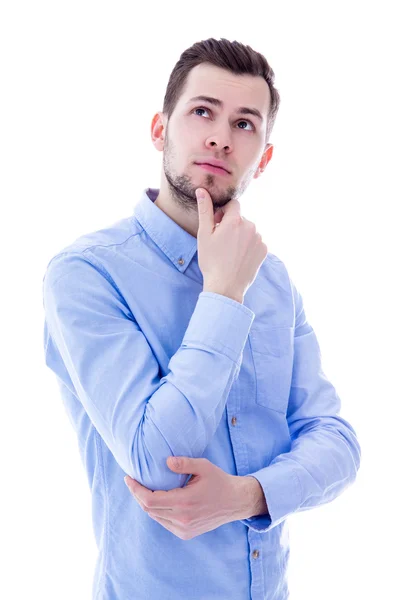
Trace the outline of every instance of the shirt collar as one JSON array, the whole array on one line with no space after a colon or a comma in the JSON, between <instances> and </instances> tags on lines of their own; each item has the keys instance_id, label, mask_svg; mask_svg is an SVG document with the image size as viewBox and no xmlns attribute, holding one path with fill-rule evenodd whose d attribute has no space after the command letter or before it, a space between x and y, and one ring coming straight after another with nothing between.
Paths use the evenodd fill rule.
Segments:
<instances>
[{"instance_id":1,"label":"shirt collar","mask_svg":"<svg viewBox=\"0 0 400 600\"><path fill-rule=\"evenodd\" d=\"M140 200L134 208L134 216L152 240L165 254L179 271L185 272L197 250L197 238L194 237L174 221L156 205L154 203L159 193L159 188L146 188L143 192Z\"/></svg>"}]
</instances>

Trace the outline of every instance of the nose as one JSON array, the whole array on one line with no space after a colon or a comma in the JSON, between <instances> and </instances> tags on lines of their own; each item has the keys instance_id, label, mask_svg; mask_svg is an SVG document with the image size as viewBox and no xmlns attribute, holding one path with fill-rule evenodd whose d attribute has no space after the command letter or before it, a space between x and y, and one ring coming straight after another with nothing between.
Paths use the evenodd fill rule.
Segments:
<instances>
[{"instance_id":1,"label":"nose","mask_svg":"<svg viewBox=\"0 0 400 600\"><path fill-rule=\"evenodd\" d=\"M215 134L207 139L206 144L207 147L218 147L222 148L226 151L230 150L231 148L231 143L230 134L222 133L220 134Z\"/></svg>"}]
</instances>

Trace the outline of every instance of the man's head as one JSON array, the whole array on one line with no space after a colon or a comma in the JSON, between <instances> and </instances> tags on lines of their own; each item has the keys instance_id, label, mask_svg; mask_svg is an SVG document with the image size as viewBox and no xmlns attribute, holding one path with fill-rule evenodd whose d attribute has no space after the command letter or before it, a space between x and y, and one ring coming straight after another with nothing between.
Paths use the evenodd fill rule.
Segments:
<instances>
[{"instance_id":1,"label":"man's head","mask_svg":"<svg viewBox=\"0 0 400 600\"><path fill-rule=\"evenodd\" d=\"M210 39L195 44L181 55L170 76L164 100L163 112L153 116L151 131L155 148L163 152L163 168L160 195L167 194L185 211L197 211L196 188L201 187L207 189L213 200L215 210L223 206L232 199L239 199L253 178L257 178L264 170L272 155L273 147L268 141L280 103L279 93L274 87L274 73L263 56L240 42ZM198 165L209 161L222 160L229 172L211 172Z\"/></svg>"}]
</instances>

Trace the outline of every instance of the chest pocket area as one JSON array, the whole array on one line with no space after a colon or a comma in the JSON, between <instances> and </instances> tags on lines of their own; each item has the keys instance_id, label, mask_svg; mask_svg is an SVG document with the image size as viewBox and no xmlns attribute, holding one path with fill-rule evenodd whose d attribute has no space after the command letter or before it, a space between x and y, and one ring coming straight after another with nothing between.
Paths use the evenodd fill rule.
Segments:
<instances>
[{"instance_id":1,"label":"chest pocket area","mask_svg":"<svg viewBox=\"0 0 400 600\"><path fill-rule=\"evenodd\" d=\"M262 406L282 413L286 413L289 397L291 384L293 363L293 339L294 327L270 328L252 326L249 332L249 337L254 363L256 379L256 403Z\"/></svg>"}]
</instances>

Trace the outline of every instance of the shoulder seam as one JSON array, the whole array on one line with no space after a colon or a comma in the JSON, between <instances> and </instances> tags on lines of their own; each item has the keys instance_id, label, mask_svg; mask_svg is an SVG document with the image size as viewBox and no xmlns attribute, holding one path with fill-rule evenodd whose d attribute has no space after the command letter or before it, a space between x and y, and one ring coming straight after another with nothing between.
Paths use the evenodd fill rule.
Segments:
<instances>
[{"instance_id":1,"label":"shoulder seam","mask_svg":"<svg viewBox=\"0 0 400 600\"><path fill-rule=\"evenodd\" d=\"M92 257L89 258L83 254L90 249L86 249L81 251L68 251L62 252L53 257L47 267L48 268L54 259L67 255L73 256L75 255L81 257L85 262L89 264L93 267L101 272L105 277L118 291L120 294L120 291L111 277L103 268L98 261ZM56 280L51 283L54 285L69 272L65 272L60 275ZM47 272L47 269L46 271L44 278L45 279Z\"/></svg>"},{"instance_id":2,"label":"shoulder seam","mask_svg":"<svg viewBox=\"0 0 400 600\"><path fill-rule=\"evenodd\" d=\"M143 230L143 227L142 230L131 234L125 239L121 242L117 243L117 242L109 244L110 245L100 244L92 244L91 246L85 247L81 252L85 252L94 248L101 247L105 248L109 248L115 246L119 246L124 244L133 237L137 236L142 234Z\"/></svg>"}]
</instances>

